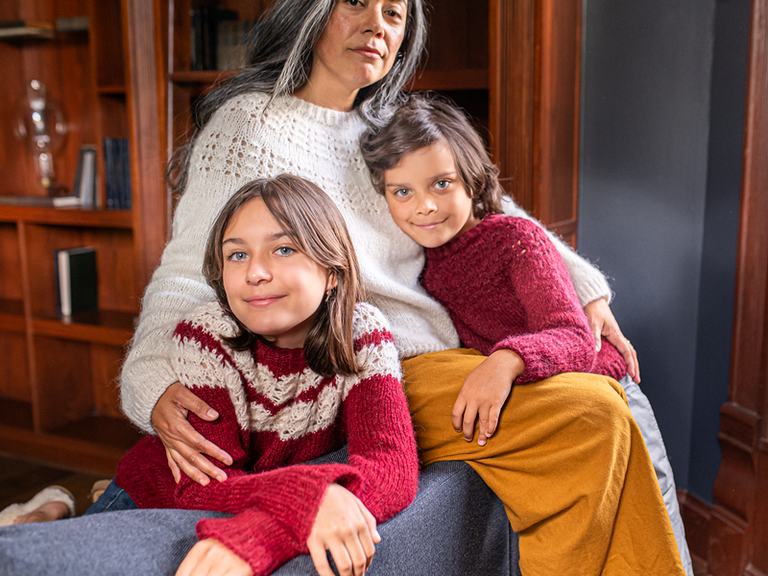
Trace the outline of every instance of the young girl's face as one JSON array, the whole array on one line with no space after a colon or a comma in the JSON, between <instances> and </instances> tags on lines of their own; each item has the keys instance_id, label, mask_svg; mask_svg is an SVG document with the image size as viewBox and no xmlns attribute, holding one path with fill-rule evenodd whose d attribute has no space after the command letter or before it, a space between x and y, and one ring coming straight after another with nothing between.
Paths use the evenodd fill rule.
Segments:
<instances>
[{"instance_id":1,"label":"young girl's face","mask_svg":"<svg viewBox=\"0 0 768 576\"><path fill-rule=\"evenodd\" d=\"M326 291L336 284L328 270L304 254L271 214L261 198L256 198L244 204L232 218L224 234L222 245L223 267L223 284L231 310L245 327L282 348L302 348Z\"/></svg>"},{"instance_id":2,"label":"young girl's face","mask_svg":"<svg viewBox=\"0 0 768 576\"><path fill-rule=\"evenodd\" d=\"M408 154L403 157L397 166L385 172L384 178L386 199L393 219L402 230L421 246L432 248L440 246L479 223L473 213L472 200L460 179L453 154L446 140L439 140L431 145Z\"/></svg>"}]
</instances>

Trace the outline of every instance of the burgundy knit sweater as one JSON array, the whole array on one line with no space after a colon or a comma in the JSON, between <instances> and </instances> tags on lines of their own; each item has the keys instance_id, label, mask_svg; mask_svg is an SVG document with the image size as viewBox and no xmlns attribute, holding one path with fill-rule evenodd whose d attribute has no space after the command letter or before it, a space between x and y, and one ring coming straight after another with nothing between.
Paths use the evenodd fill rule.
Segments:
<instances>
[{"instance_id":1,"label":"burgundy knit sweater","mask_svg":"<svg viewBox=\"0 0 768 576\"><path fill-rule=\"evenodd\" d=\"M627 367L618 350L603 338L600 352L596 354L592 333L586 316L579 302L564 263L551 242L540 228L528 220L502 215L489 215L477 225L438 248L427 249L422 281L426 290L448 310L463 344L487 355L498 349L509 349L519 354L525 363L525 370L514 382L520 384L538 381L564 372L590 372L620 379L626 375Z\"/></svg>"},{"instance_id":2,"label":"burgundy knit sweater","mask_svg":"<svg viewBox=\"0 0 768 576\"><path fill-rule=\"evenodd\" d=\"M411 503L417 491L418 470L417 449L407 404L400 383L400 366L394 342L381 312L367 304L357 304L354 321L354 338L357 363L364 368L359 375L324 378L308 368L301 349L280 349L259 343L254 351L238 352L228 347L220 337L235 335L235 325L215 303L202 306L176 327L174 367L179 380L221 414L215 422L206 422L190 414L189 421L202 435L232 455L233 466L211 460L229 475L225 482L212 481L204 488L184 475L178 485L173 481L161 441L155 436L143 438L120 462L115 479L140 508L174 508L212 510L236 514L233 518L201 520L197 526L198 538L216 538L249 563L255 575L266 575L297 555L308 552L306 545L323 493L329 483L337 483L352 491L381 523ZM339 448L349 442L349 464L307 465L303 463Z\"/></svg>"}]
</instances>

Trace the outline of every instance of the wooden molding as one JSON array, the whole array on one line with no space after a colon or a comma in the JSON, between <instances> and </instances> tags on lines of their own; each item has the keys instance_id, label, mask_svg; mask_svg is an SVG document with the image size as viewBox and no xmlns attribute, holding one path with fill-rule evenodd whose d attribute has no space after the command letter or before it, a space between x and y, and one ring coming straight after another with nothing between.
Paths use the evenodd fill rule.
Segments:
<instances>
[{"instance_id":1,"label":"wooden molding","mask_svg":"<svg viewBox=\"0 0 768 576\"><path fill-rule=\"evenodd\" d=\"M722 462L715 484L708 544L709 571L714 576L765 576L768 572L768 402L768 263L768 130L768 30L768 0L752 0L752 6L743 156L742 187L729 398L721 410L721 427L719 437L722 453Z\"/></svg>"},{"instance_id":2,"label":"wooden molding","mask_svg":"<svg viewBox=\"0 0 768 576\"><path fill-rule=\"evenodd\" d=\"M691 553L696 555L703 559L707 558L708 553L709 531L711 516L711 506L697 497L683 490L678 490L678 500L680 504L681 514L685 528L686 538Z\"/></svg>"},{"instance_id":3,"label":"wooden molding","mask_svg":"<svg viewBox=\"0 0 768 576\"><path fill-rule=\"evenodd\" d=\"M489 7L489 126L493 159L500 166L500 176L505 187L520 205L548 225L561 222L576 222L578 195L578 154L582 3L550 0L491 0ZM575 239L575 227L567 232Z\"/></svg>"}]
</instances>

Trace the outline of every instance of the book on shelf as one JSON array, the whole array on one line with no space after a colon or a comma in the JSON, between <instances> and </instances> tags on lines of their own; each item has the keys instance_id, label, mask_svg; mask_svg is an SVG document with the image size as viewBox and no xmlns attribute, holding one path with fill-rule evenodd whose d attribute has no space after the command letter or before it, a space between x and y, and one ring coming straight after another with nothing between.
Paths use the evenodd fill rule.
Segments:
<instances>
[{"instance_id":1,"label":"book on shelf","mask_svg":"<svg viewBox=\"0 0 768 576\"><path fill-rule=\"evenodd\" d=\"M97 195L96 147L91 145L80 146L78 162L73 189L73 196L79 200L79 204L84 207L92 207L96 205Z\"/></svg>"},{"instance_id":2,"label":"book on shelf","mask_svg":"<svg viewBox=\"0 0 768 576\"><path fill-rule=\"evenodd\" d=\"M217 70L230 70L242 68L246 63L248 42L251 31L258 22L254 20L236 20L232 21L222 21L218 22L216 55L217 59Z\"/></svg>"},{"instance_id":3,"label":"book on shelf","mask_svg":"<svg viewBox=\"0 0 768 576\"><path fill-rule=\"evenodd\" d=\"M89 20L88 16L73 16L71 17L62 17L56 18L56 30L60 32L86 32L89 28Z\"/></svg>"},{"instance_id":4,"label":"book on shelf","mask_svg":"<svg viewBox=\"0 0 768 576\"><path fill-rule=\"evenodd\" d=\"M60 314L64 317L69 317L80 312L98 309L98 279L96 257L96 250L92 247L78 247L55 251L55 274L57 282L58 306Z\"/></svg>"},{"instance_id":5,"label":"book on shelf","mask_svg":"<svg viewBox=\"0 0 768 576\"><path fill-rule=\"evenodd\" d=\"M80 199L71 195L54 197L46 196L10 195L0 195L0 205L11 206L48 207L63 208L80 206Z\"/></svg>"},{"instance_id":6,"label":"book on shelf","mask_svg":"<svg viewBox=\"0 0 768 576\"><path fill-rule=\"evenodd\" d=\"M214 6L199 6L191 8L190 15L191 20L190 41L190 70L217 70L218 23L225 21L237 21L237 11L224 9Z\"/></svg>"},{"instance_id":7,"label":"book on shelf","mask_svg":"<svg viewBox=\"0 0 768 576\"><path fill-rule=\"evenodd\" d=\"M132 205L131 194L130 159L128 138L105 138L103 142L106 194L106 208L112 210L130 210Z\"/></svg>"}]
</instances>

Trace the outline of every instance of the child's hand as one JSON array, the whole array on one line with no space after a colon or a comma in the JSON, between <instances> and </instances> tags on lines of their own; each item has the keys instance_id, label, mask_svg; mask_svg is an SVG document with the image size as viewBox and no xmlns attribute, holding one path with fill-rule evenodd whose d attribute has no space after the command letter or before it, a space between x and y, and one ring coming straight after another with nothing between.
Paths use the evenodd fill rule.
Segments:
<instances>
[{"instance_id":1,"label":"child's hand","mask_svg":"<svg viewBox=\"0 0 768 576\"><path fill-rule=\"evenodd\" d=\"M452 412L452 421L454 429L458 432L463 432L465 440L469 442L473 440L475 420L479 417L479 427L478 444L483 447L488 439L495 432L503 405L509 396L513 382L524 371L524 360L516 353L507 349L494 352L469 374L455 403Z\"/></svg>"},{"instance_id":2,"label":"child's hand","mask_svg":"<svg viewBox=\"0 0 768 576\"><path fill-rule=\"evenodd\" d=\"M253 571L247 563L218 540L207 538L196 543L188 553L176 572L176 576L253 576Z\"/></svg>"},{"instance_id":3,"label":"child's hand","mask_svg":"<svg viewBox=\"0 0 768 576\"><path fill-rule=\"evenodd\" d=\"M326 550L330 551L340 576L363 576L370 565L375 551L374 543L379 543L381 538L376 529L376 520L358 498L342 486L333 483L328 485L321 501L307 544L311 556L319 576L333 576L326 554Z\"/></svg>"}]
</instances>

